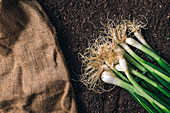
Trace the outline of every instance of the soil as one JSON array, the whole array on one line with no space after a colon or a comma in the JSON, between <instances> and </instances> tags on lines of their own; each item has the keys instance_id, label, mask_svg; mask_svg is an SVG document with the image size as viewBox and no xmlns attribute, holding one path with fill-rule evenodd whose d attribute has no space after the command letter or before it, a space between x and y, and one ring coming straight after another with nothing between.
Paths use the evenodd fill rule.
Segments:
<instances>
[{"instance_id":1,"label":"soil","mask_svg":"<svg viewBox=\"0 0 170 113\"><path fill-rule=\"evenodd\" d=\"M75 92L77 107L79 113L145 113L146 111L143 107L136 102L125 90L118 87L108 92L101 94L97 94L92 91L90 91L81 83L77 81L78 79L77 74L80 74L81 63L78 59L78 52L83 51L87 46L89 40L96 38L98 33L99 33L100 21L105 22L108 13L110 19L118 19L122 18L126 19L141 18L141 15L145 16L148 20L147 29L143 29L142 32L144 36L147 41L156 51L160 52L161 56L170 63L170 54L169 25L168 5L168 0L91 0L43 0L38 0L45 11L49 17L54 26L56 27L57 35L60 45L65 57L68 68L69 68L71 81ZM148 58L144 57L146 60Z\"/></svg>"}]
</instances>

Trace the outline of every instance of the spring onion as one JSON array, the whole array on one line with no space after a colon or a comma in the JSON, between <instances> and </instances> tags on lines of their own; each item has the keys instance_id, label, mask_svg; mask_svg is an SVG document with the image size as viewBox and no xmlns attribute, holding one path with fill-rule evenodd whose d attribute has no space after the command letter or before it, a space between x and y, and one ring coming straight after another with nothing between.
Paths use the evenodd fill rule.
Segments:
<instances>
[{"instance_id":1,"label":"spring onion","mask_svg":"<svg viewBox=\"0 0 170 113\"><path fill-rule=\"evenodd\" d=\"M120 87L125 89L150 113L156 113L154 112L163 113L170 113L170 107L167 101L169 100L170 96L170 67L168 63L158 55L156 53L149 45L145 40L141 32L141 28L145 26L140 24L142 23L134 20L133 22L126 20L121 20L123 21L108 23L104 26L104 30L94 42L95 43L89 44L88 48L86 49L84 53L80 53L81 57L82 65L82 73L84 73L80 76L80 80L90 89L98 93L102 93L108 91L103 84L104 83L112 84ZM128 45L135 47L140 50L152 57L157 61L162 68L155 65L146 61L134 52ZM141 43L138 42L132 38L128 38L127 32L134 33L134 35ZM136 76L134 79L132 75Z\"/></svg>"},{"instance_id":2,"label":"spring onion","mask_svg":"<svg viewBox=\"0 0 170 113\"><path fill-rule=\"evenodd\" d=\"M161 66L165 69L170 73L170 65L163 59L158 55L150 50L151 49L148 49L144 46L132 38L127 38L126 41L126 43L144 52L149 55L157 61L160 65Z\"/></svg>"}]
</instances>

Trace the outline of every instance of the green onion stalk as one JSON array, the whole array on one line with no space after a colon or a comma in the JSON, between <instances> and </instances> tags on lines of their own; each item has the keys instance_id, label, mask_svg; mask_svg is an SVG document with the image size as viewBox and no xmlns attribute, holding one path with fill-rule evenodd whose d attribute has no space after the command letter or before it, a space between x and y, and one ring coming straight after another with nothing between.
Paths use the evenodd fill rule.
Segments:
<instances>
[{"instance_id":1,"label":"green onion stalk","mask_svg":"<svg viewBox=\"0 0 170 113\"><path fill-rule=\"evenodd\" d=\"M119 65L121 69L121 71L123 71L129 80L133 85L135 87L137 87L135 88L139 90L139 91L143 96L144 97L154 106L156 105L160 107L162 109L164 109L162 110L168 112L169 110L164 106L162 104L155 100L147 94L143 88L136 82L129 72L127 63L125 59L124 58L120 58L119 61ZM155 108L158 110L159 110L156 106Z\"/></svg>"},{"instance_id":2,"label":"green onion stalk","mask_svg":"<svg viewBox=\"0 0 170 113\"><path fill-rule=\"evenodd\" d=\"M170 98L170 92L164 88L163 87L163 86L150 79L138 71L132 68L130 68L130 72L134 75L140 78L145 81L151 85L156 88L169 98Z\"/></svg>"},{"instance_id":3,"label":"green onion stalk","mask_svg":"<svg viewBox=\"0 0 170 113\"><path fill-rule=\"evenodd\" d=\"M125 25L126 23L126 30L128 30L133 33L134 33L134 35L141 43L141 44L133 39L131 38L126 39L126 43L127 43L136 48L142 51L153 58L154 59L158 62L158 64L168 72L170 73L170 64L159 56L155 50L153 49L152 48L145 40L141 32L141 28L143 28L147 25L145 24L141 21L135 20L132 21L126 20Z\"/></svg>"},{"instance_id":4,"label":"green onion stalk","mask_svg":"<svg viewBox=\"0 0 170 113\"><path fill-rule=\"evenodd\" d=\"M134 36L146 47L156 53L157 53L146 41L143 36L141 32L141 30L143 27L144 29L147 24L145 24L141 21L135 20L131 21L129 20L125 20L126 22L127 27L130 32L134 33Z\"/></svg>"},{"instance_id":5,"label":"green onion stalk","mask_svg":"<svg viewBox=\"0 0 170 113\"><path fill-rule=\"evenodd\" d=\"M82 58L82 74L79 79L90 89L100 93L108 91L104 89L103 82L108 84L112 84L118 86L127 90L131 94L133 98L137 101L150 113L170 113L170 107L168 101L170 97L170 68L169 64L158 55L154 51L144 39L141 34L140 30L135 28L135 24L131 25L132 23L125 21L118 23L114 24L114 28L110 25L107 24L104 32L105 36L99 36L99 38L95 40L95 42L88 47L83 54L80 54ZM136 54L128 45L128 44L142 51L155 59L163 68L163 69L156 66L146 61ZM129 28L138 39L141 43L138 42L131 38L127 38L126 33ZM132 77L135 76L135 78Z\"/></svg>"},{"instance_id":6,"label":"green onion stalk","mask_svg":"<svg viewBox=\"0 0 170 113\"><path fill-rule=\"evenodd\" d=\"M134 98L136 100L150 113L156 113L159 111L160 112L161 112L163 111L159 109L161 108L158 108L153 102L152 104L145 99L147 98L141 98L143 97L139 94L135 93L133 93L129 91L129 92ZM117 69L113 68L112 67L113 72L119 77L126 82L130 83L128 79L123 77L122 72L121 74L118 70L123 70L119 68L117 71ZM162 102L164 106L165 105L169 110L169 106L164 102L158 98L155 98L159 100L159 102ZM137 75L136 73L140 73L134 70L132 71L136 72L132 74L139 76L138 77L143 79L143 77ZM149 95L152 94L152 97L156 97L154 96L153 95L153 94L148 91L144 89L144 91L148 93ZM158 111L155 111L155 108L153 108L153 106L156 107L156 108ZM117 68L117 66L115 67ZM154 84L153 86L155 86Z\"/></svg>"},{"instance_id":7,"label":"green onion stalk","mask_svg":"<svg viewBox=\"0 0 170 113\"><path fill-rule=\"evenodd\" d=\"M169 73L166 72L158 67L157 67L150 63L144 60L131 50L131 48L125 43L120 43L121 47L125 49L129 54L139 62L147 69L152 73L157 75L161 77L163 79L169 83L170 83L170 80Z\"/></svg>"},{"instance_id":8,"label":"green onion stalk","mask_svg":"<svg viewBox=\"0 0 170 113\"><path fill-rule=\"evenodd\" d=\"M115 51L121 52L122 52L122 53L127 61L129 62L139 70L143 73L141 74L145 74L146 73L150 75L149 77L150 77L156 81L155 79L156 78L160 81L162 85L163 85L169 89L170 87L169 88L169 83L168 83L163 79L159 77L158 78L158 74L157 76L153 70L153 67L151 67L147 69L145 68L150 66L148 65L147 67L145 63L144 66L139 63L140 62L142 61L145 62L147 61L145 61L142 59L132 51L128 45L124 43L123 45L122 43L122 45L126 51L129 51L127 52L131 54L131 55L127 54L123 49L118 46L117 45L117 50ZM134 58L138 58L140 59L136 61L135 59L130 56L133 55L134 54L136 55L134 56L138 56ZM150 70L152 73L151 75L150 72L147 70L150 69ZM151 65L151 63L146 62L149 64ZM166 72L165 73L168 75ZM154 76L155 78L153 78Z\"/></svg>"},{"instance_id":9,"label":"green onion stalk","mask_svg":"<svg viewBox=\"0 0 170 113\"><path fill-rule=\"evenodd\" d=\"M150 56L156 60L160 66L166 70L170 73L170 65L167 63L169 62L167 62L154 52L143 45L135 40L136 39L131 38L127 38L126 41L126 43L142 51Z\"/></svg>"},{"instance_id":10,"label":"green onion stalk","mask_svg":"<svg viewBox=\"0 0 170 113\"><path fill-rule=\"evenodd\" d=\"M170 111L167 107L163 105L153 98L146 93L143 89L133 78L130 74L126 73L127 76L130 81L133 82L133 85L126 82L122 80L117 77L112 73L108 71L107 71L103 72L103 73L101 77L104 82L109 84L113 84L117 86L121 87L129 91L137 94L149 101L149 102L158 112L162 112L163 113L163 111L168 113L169 111L170 113Z\"/></svg>"},{"instance_id":11,"label":"green onion stalk","mask_svg":"<svg viewBox=\"0 0 170 113\"><path fill-rule=\"evenodd\" d=\"M169 98L170 98L170 91L165 88L160 84L149 78L145 75L144 74L148 73L146 69L134 59L123 50L119 47L117 47L118 49L116 50L121 50L124 55L124 56L127 60L129 62L128 64L129 70L131 73L132 74L138 77L148 83L154 87L160 91L158 91L157 92L161 91L161 92ZM136 69L132 66L132 65L136 66L138 69L142 71L142 73L141 73ZM120 69L120 65L116 65L116 68L119 70L123 70L121 69ZM119 76L123 76L121 75L120 74L116 72ZM123 78L126 82L128 80L126 80ZM112 70L116 71L115 69Z\"/></svg>"}]
</instances>

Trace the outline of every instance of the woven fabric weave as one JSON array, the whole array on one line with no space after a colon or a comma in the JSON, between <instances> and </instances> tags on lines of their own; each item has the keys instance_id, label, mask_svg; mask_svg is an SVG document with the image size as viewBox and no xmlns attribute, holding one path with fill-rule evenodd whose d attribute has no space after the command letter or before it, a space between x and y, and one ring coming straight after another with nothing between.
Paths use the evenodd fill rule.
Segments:
<instances>
[{"instance_id":1,"label":"woven fabric weave","mask_svg":"<svg viewBox=\"0 0 170 113\"><path fill-rule=\"evenodd\" d=\"M69 74L61 51L56 37L56 33L54 27L50 23L47 16L43 11L38 3L34 0L1 0L0 3L0 113L6 112L13 113L25 113L29 112L34 113L63 113L67 112L72 113L77 113L76 109L73 90L69 78Z\"/></svg>"}]
</instances>

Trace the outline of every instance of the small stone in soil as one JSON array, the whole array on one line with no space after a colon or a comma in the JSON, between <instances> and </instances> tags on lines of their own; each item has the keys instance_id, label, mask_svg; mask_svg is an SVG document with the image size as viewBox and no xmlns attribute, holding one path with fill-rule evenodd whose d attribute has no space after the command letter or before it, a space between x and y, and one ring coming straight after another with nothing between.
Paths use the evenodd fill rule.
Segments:
<instances>
[{"instance_id":1,"label":"small stone in soil","mask_svg":"<svg viewBox=\"0 0 170 113\"><path fill-rule=\"evenodd\" d=\"M74 52L78 52L78 48L72 48L73 53Z\"/></svg>"}]
</instances>

